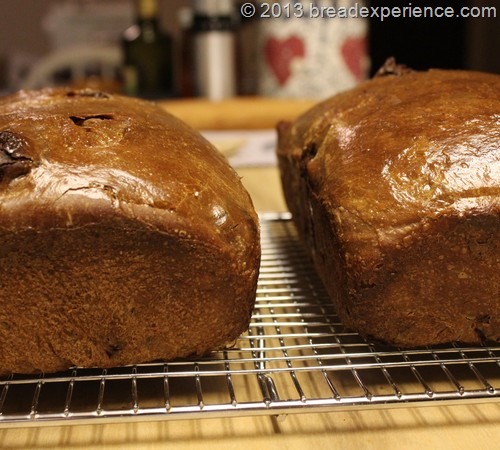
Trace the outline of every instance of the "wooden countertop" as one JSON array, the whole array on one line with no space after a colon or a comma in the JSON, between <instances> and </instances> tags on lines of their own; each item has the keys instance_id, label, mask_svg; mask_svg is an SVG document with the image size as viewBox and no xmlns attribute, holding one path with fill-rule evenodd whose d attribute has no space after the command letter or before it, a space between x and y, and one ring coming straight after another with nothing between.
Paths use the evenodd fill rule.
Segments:
<instances>
[{"instance_id":1,"label":"wooden countertop","mask_svg":"<svg viewBox=\"0 0 500 450\"><path fill-rule=\"evenodd\" d=\"M165 448L188 449L233 449L237 448L288 449L412 449L433 448L458 450L475 448L483 450L499 448L500 436L500 402L491 402L480 404L459 404L446 406L408 407L386 409L376 406L362 410L291 414L283 418L269 416L119 423L85 425L71 426L45 426L29 428L0 428L0 448L21 449L161 449ZM238 168L244 184L251 194L257 211L286 211L276 167Z\"/></svg>"},{"instance_id":2,"label":"wooden countertop","mask_svg":"<svg viewBox=\"0 0 500 450\"><path fill-rule=\"evenodd\" d=\"M307 99L280 99L257 97L241 97L214 102L200 99L192 99L163 101L159 103L161 107L199 130L215 129L222 130L270 128L274 128L278 122L292 120L313 106L315 102Z\"/></svg>"},{"instance_id":3,"label":"wooden countertop","mask_svg":"<svg viewBox=\"0 0 500 450\"><path fill-rule=\"evenodd\" d=\"M494 450L500 441L500 403L492 404L383 410L377 409L373 410L331 413L290 415L281 421L267 416L241 418L171 421L16 429L0 429L0 448L17 449L146 449L150 450L167 448L184 449L285 449L289 450L324 449L379 449L383 450L426 449L454 450L467 449Z\"/></svg>"}]
</instances>

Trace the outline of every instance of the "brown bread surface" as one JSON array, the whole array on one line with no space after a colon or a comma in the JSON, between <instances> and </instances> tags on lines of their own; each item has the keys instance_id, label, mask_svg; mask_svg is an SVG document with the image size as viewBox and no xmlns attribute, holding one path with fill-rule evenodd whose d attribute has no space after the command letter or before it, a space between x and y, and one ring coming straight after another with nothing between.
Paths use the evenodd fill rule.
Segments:
<instances>
[{"instance_id":1,"label":"brown bread surface","mask_svg":"<svg viewBox=\"0 0 500 450\"><path fill-rule=\"evenodd\" d=\"M251 200L237 175L220 153L195 131L151 103L88 90L50 90L21 92L0 99L0 373L54 372L72 367L106 367L205 354L234 340L247 328L254 304L260 257L259 225Z\"/></svg>"},{"instance_id":2,"label":"brown bread surface","mask_svg":"<svg viewBox=\"0 0 500 450\"><path fill-rule=\"evenodd\" d=\"M279 125L278 157L285 198L304 243L345 325L368 337L394 345L409 347L458 341L476 343L486 340L500 341L500 76L473 72L432 70L427 72L402 71L388 72L317 105L293 122Z\"/></svg>"}]
</instances>

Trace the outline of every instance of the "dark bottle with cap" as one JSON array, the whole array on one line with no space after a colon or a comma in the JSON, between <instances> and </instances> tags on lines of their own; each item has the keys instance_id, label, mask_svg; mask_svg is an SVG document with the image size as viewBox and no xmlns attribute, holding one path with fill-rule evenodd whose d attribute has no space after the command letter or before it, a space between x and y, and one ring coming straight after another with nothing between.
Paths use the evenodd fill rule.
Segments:
<instances>
[{"instance_id":1,"label":"dark bottle with cap","mask_svg":"<svg viewBox=\"0 0 500 450\"><path fill-rule=\"evenodd\" d=\"M122 43L124 62L123 80L125 94L147 98L161 98L170 97L174 95L172 38L160 28L158 18L158 0L136 0L136 22L124 32Z\"/></svg>"},{"instance_id":2,"label":"dark bottle with cap","mask_svg":"<svg viewBox=\"0 0 500 450\"><path fill-rule=\"evenodd\" d=\"M192 32L194 61L194 82L195 94L213 100L220 100L236 95L236 48L235 23L232 0L192 0L193 14Z\"/></svg>"}]
</instances>

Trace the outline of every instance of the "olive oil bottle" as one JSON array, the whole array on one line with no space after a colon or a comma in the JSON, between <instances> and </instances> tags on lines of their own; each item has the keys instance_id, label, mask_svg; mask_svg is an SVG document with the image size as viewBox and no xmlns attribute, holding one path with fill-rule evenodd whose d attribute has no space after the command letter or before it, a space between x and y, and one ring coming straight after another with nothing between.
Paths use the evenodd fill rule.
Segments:
<instances>
[{"instance_id":1,"label":"olive oil bottle","mask_svg":"<svg viewBox=\"0 0 500 450\"><path fill-rule=\"evenodd\" d=\"M159 99L173 96L174 92L173 81L173 60L172 37L161 29L158 18L158 0L136 0L136 22L126 30L123 35L122 44L124 63L123 77L124 93L128 95L152 99Z\"/></svg>"}]
</instances>

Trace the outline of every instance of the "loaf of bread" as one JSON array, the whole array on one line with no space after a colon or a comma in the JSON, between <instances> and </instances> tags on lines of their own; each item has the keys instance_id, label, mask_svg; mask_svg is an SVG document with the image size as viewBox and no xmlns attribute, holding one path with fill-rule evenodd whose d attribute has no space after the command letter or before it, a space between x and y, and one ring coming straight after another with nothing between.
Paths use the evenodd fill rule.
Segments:
<instances>
[{"instance_id":1,"label":"loaf of bread","mask_svg":"<svg viewBox=\"0 0 500 450\"><path fill-rule=\"evenodd\" d=\"M182 122L148 102L89 90L49 89L41 91L20 92L0 99L0 373L54 372L72 367L106 367L201 355L235 340L247 328L254 304L260 257L259 224L251 200L235 172L211 144Z\"/></svg>"},{"instance_id":2,"label":"loaf of bread","mask_svg":"<svg viewBox=\"0 0 500 450\"><path fill-rule=\"evenodd\" d=\"M368 338L398 346L409 347L454 342L479 343L485 340L500 341L500 76L463 71L432 70L425 72L413 72L392 64L384 68L377 77L317 105L293 122L279 125L278 156L284 194L300 235L344 324Z\"/></svg>"}]
</instances>

